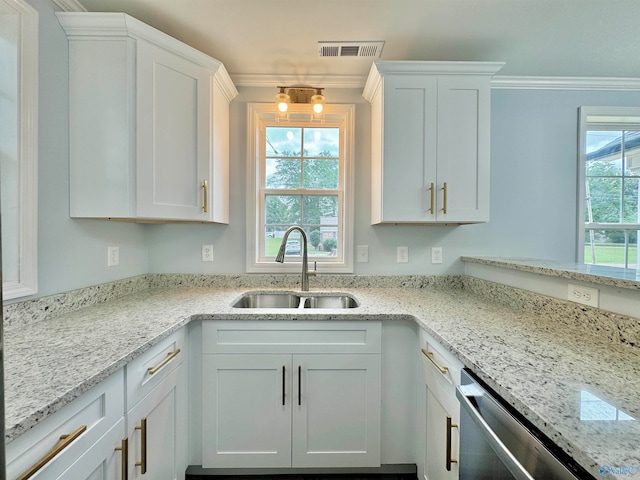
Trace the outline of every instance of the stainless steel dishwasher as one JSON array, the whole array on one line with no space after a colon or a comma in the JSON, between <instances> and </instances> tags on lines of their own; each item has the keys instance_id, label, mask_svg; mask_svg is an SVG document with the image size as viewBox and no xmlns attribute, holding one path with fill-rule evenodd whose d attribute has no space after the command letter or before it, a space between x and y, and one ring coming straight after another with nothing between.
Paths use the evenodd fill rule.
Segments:
<instances>
[{"instance_id":1,"label":"stainless steel dishwasher","mask_svg":"<svg viewBox=\"0 0 640 480\"><path fill-rule=\"evenodd\" d=\"M461 371L461 385L455 390L461 406L460 417L459 480L536 480L593 479L595 478L574 462L531 424L507 406L502 399L490 391L469 371L465 369Z\"/></svg>"}]
</instances>

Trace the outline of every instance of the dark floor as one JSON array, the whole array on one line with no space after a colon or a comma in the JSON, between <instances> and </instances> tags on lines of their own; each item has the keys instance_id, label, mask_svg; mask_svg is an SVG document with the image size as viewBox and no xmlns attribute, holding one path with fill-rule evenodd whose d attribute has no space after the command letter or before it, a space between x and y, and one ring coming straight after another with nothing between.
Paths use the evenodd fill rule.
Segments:
<instances>
[{"instance_id":1,"label":"dark floor","mask_svg":"<svg viewBox=\"0 0 640 480\"><path fill-rule=\"evenodd\" d=\"M208 469L192 465L187 469L185 480L417 480L417 465L409 464L401 465L384 465L380 467L356 469L352 468L340 469L327 468L321 469Z\"/></svg>"}]
</instances>

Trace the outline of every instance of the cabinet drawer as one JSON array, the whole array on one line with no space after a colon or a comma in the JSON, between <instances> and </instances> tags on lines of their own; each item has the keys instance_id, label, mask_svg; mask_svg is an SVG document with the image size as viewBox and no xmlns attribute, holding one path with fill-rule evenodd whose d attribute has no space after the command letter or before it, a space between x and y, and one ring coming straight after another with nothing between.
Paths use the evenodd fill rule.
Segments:
<instances>
[{"instance_id":1,"label":"cabinet drawer","mask_svg":"<svg viewBox=\"0 0 640 480\"><path fill-rule=\"evenodd\" d=\"M428 388L439 401L445 405L452 402L457 403L455 395L455 387L460 384L460 373L463 366L461 362L457 359L438 342L425 331L421 328L419 331L421 354L420 352L424 381Z\"/></svg>"},{"instance_id":2,"label":"cabinet drawer","mask_svg":"<svg viewBox=\"0 0 640 480\"><path fill-rule=\"evenodd\" d=\"M122 478L122 450L116 450L117 447L121 448L125 434L125 421L122 417L119 422L106 434L97 442L92 446L70 467L61 476L56 478L56 480L80 480L85 479L89 480L98 479L118 480Z\"/></svg>"},{"instance_id":3,"label":"cabinet drawer","mask_svg":"<svg viewBox=\"0 0 640 480\"><path fill-rule=\"evenodd\" d=\"M72 435L73 439L67 446L54 456L30 478L37 479L56 478L123 417L124 409L124 371L121 369L76 399L6 446L7 462L7 479L17 478L50 453L61 441L61 437Z\"/></svg>"},{"instance_id":4,"label":"cabinet drawer","mask_svg":"<svg viewBox=\"0 0 640 480\"><path fill-rule=\"evenodd\" d=\"M127 410L131 408L149 393L172 371L177 367L182 364L186 354L185 349L185 329L180 329L129 363L126 368L126 383L127 387L126 394Z\"/></svg>"},{"instance_id":5,"label":"cabinet drawer","mask_svg":"<svg viewBox=\"0 0 640 480\"><path fill-rule=\"evenodd\" d=\"M253 321L204 321L202 329L203 353L381 353L381 324L377 321Z\"/></svg>"}]
</instances>

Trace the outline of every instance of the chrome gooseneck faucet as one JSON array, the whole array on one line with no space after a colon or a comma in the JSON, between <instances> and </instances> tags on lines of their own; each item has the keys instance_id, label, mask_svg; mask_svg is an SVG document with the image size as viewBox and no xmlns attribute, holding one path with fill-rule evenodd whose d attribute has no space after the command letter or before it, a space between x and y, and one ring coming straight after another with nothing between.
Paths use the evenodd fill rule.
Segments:
<instances>
[{"instance_id":1,"label":"chrome gooseneck faucet","mask_svg":"<svg viewBox=\"0 0 640 480\"><path fill-rule=\"evenodd\" d=\"M309 291L309 276L313 276L316 274L316 270L308 271L308 256L307 237L305 232L300 226L291 226L285 231L282 242L275 260L276 262L283 263L284 261L287 240L290 233L296 230L300 232L302 239L302 246L303 250L302 261L302 270L301 291Z\"/></svg>"}]
</instances>

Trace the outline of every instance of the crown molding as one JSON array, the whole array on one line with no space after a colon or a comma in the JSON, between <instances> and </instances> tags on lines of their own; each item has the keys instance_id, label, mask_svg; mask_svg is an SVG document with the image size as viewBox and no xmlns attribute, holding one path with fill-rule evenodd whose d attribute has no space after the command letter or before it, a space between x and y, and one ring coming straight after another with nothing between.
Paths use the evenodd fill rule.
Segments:
<instances>
[{"instance_id":1,"label":"crown molding","mask_svg":"<svg viewBox=\"0 0 640 480\"><path fill-rule=\"evenodd\" d=\"M523 89L546 90L602 90L625 91L635 91L640 90L640 78L614 77L562 77L540 76L503 76L495 75L491 81L491 89Z\"/></svg>"},{"instance_id":2,"label":"crown molding","mask_svg":"<svg viewBox=\"0 0 640 480\"><path fill-rule=\"evenodd\" d=\"M278 85L302 86L307 85L320 85L324 88L362 88L366 80L366 76L352 75L301 75L289 74L285 75L271 74L230 74L235 85L241 87L274 87Z\"/></svg>"},{"instance_id":3,"label":"crown molding","mask_svg":"<svg viewBox=\"0 0 640 480\"><path fill-rule=\"evenodd\" d=\"M598 90L621 91L640 91L640 78L626 77L582 77L538 76L510 76L494 75L491 80L491 89L498 89L560 90ZM294 86L299 85L321 85L325 88L364 88L368 76L348 75L283 75L261 74L230 74L231 78L237 87L274 87L281 84Z\"/></svg>"},{"instance_id":4,"label":"crown molding","mask_svg":"<svg viewBox=\"0 0 640 480\"><path fill-rule=\"evenodd\" d=\"M88 10L77 0L53 0L55 4L59 7L65 12L85 12Z\"/></svg>"}]
</instances>

